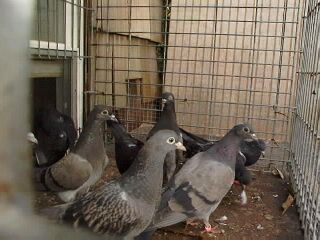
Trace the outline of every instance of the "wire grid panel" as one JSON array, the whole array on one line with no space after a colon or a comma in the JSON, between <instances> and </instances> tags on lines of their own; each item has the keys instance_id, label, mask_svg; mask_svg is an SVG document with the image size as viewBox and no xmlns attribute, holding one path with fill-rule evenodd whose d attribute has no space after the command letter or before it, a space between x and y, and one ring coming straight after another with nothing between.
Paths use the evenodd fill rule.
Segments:
<instances>
[{"instance_id":1,"label":"wire grid panel","mask_svg":"<svg viewBox=\"0 0 320 240\"><path fill-rule=\"evenodd\" d=\"M87 40L88 33L84 34L82 27L84 22L86 22L85 17L89 16L92 10L84 6L88 5L86 0L73 0L69 1L65 0L54 0L50 1L42 0L36 0L34 4L34 17L30 43L31 53L38 58L47 59L55 59L80 57L83 58L87 57L83 47Z\"/></svg>"},{"instance_id":2,"label":"wire grid panel","mask_svg":"<svg viewBox=\"0 0 320 240\"><path fill-rule=\"evenodd\" d=\"M303 226L305 230L306 239L320 239L320 40L320 0L305 2L306 5L303 18L302 31L300 66L297 74L298 78L296 104L297 108L296 113L293 119L293 125L291 151L292 153L290 157L292 162L291 167L292 178L297 196L297 202L300 208L300 214Z\"/></svg>"},{"instance_id":3,"label":"wire grid panel","mask_svg":"<svg viewBox=\"0 0 320 240\"><path fill-rule=\"evenodd\" d=\"M97 0L92 3L96 13L93 28L93 39L91 47L93 58L91 81L92 85L90 91L95 95L91 103L102 103L113 106L129 129L139 134L145 134L156 119L160 108L157 98L163 90L173 92L176 97L176 109L179 125L193 132L209 138L220 137L236 123L245 122L251 123L261 138L270 139L270 148L260 168L269 169L275 163L288 162L289 124L292 110L294 82L294 71L301 3L299 0L275 0L261 1L245 0L241 1L177 0L145 0L141 1L113 0L105 1Z\"/></svg>"},{"instance_id":4,"label":"wire grid panel","mask_svg":"<svg viewBox=\"0 0 320 240\"><path fill-rule=\"evenodd\" d=\"M270 139L271 150L267 153L267 159L260 162L265 169L269 169L272 163L288 160L289 122L292 106L292 90L294 86L294 72L297 34L299 17L300 1L196 1L176 0L171 3L171 10L165 81L165 89L174 93L178 99L184 99L184 102L179 102L177 108L179 123L194 132L211 137L220 137L234 125L240 122L250 122L261 138Z\"/></svg>"}]
</instances>

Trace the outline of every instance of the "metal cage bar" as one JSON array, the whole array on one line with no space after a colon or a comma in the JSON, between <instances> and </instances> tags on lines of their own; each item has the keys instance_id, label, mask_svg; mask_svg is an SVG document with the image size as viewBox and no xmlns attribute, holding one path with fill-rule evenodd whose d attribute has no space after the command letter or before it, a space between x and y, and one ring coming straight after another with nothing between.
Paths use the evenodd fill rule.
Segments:
<instances>
[{"instance_id":1,"label":"metal cage bar","mask_svg":"<svg viewBox=\"0 0 320 240\"><path fill-rule=\"evenodd\" d=\"M320 2L316 0L305 1L305 3L301 26L301 42L300 44L301 52L297 74L296 103L296 110L292 122L292 138L290 149L291 171L292 179L296 193L297 199L297 203L300 209L300 216L305 233L306 239L320 239L320 143L320 100L319 96L320 84L320 43L319 39L320 35Z\"/></svg>"}]
</instances>

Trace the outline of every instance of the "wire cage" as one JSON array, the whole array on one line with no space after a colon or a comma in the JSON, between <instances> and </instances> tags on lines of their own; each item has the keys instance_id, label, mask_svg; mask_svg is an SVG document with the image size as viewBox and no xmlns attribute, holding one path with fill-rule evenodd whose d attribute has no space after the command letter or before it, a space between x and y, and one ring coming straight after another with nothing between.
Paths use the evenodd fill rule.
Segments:
<instances>
[{"instance_id":1,"label":"wire cage","mask_svg":"<svg viewBox=\"0 0 320 240\"><path fill-rule=\"evenodd\" d=\"M268 140L269 147L266 155L255 168L270 171L274 166L286 169L288 165L297 196L303 225L307 239L320 239L320 194L319 125L320 111L319 98L320 4L318 0L303 1L295 0L268 1L250 0L237 1L181 0L145 0L141 1L129 0L96 0L89 3L89 8L93 9L91 22L88 26L91 32L88 49L91 60L89 66L88 83L85 90L89 106L100 103L112 106L129 131L137 136L144 136L158 117L160 106L157 99L162 92L169 91L175 95L178 124L190 131L210 139L219 138L236 123L249 122L255 129L259 137Z\"/></svg>"},{"instance_id":2,"label":"wire cage","mask_svg":"<svg viewBox=\"0 0 320 240\"><path fill-rule=\"evenodd\" d=\"M224 0L80 0L36 0L34 7L34 26L30 41L31 67L31 76L33 80L33 102L43 105L54 104L59 110L72 116L78 127L82 126L82 119L94 104L105 104L112 107L131 133L143 138L158 118L161 108L159 97L162 92L171 91L176 97L176 110L178 123L182 128L209 139L218 139L229 129L239 122L250 122L259 137L268 141L267 153L254 168L268 172L275 167L288 170L295 190L306 239L320 239L320 99L320 0L242 0L238 1ZM41 107L35 104L34 108Z\"/></svg>"},{"instance_id":3,"label":"wire cage","mask_svg":"<svg viewBox=\"0 0 320 240\"><path fill-rule=\"evenodd\" d=\"M297 69L296 99L295 104L296 109L292 118L292 129L290 153L290 169L295 189L297 193L297 201L300 208L300 212L302 223L305 229L307 239L319 239L320 233L320 138L320 100L319 96L320 86L320 80L319 76L320 68L320 43L319 39L320 35L320 1L308 1L305 4L301 21L301 42L300 46L301 54L299 61L299 66Z\"/></svg>"},{"instance_id":4,"label":"wire cage","mask_svg":"<svg viewBox=\"0 0 320 240\"><path fill-rule=\"evenodd\" d=\"M81 127L83 119L83 87L87 78L87 70L90 59L86 51L91 32L89 28L84 28L91 17L93 9L88 8L87 0L54 0L50 1L40 0L36 0L33 4L33 16L32 29L29 43L31 60L31 80L32 85L31 94L33 109L33 114L44 106L52 106L56 108L60 111L73 117L77 126Z\"/></svg>"},{"instance_id":5,"label":"wire cage","mask_svg":"<svg viewBox=\"0 0 320 240\"><path fill-rule=\"evenodd\" d=\"M303 5L300 1L289 0L281 1L210 1L190 0L162 1L158 0L134 1L110 1L93 1L91 8L96 10L92 25L93 37L90 43L90 54L92 61L90 79L91 86L87 91L92 94L91 103L102 103L112 106L127 125L128 129L136 134L144 135L153 124L159 111L159 104L155 99L164 91L173 92L176 98L176 109L179 125L188 130L208 138L217 138L222 136L226 131L239 122L248 122L253 125L260 138L268 139L270 147L265 158L260 162L259 169L269 170L276 165L282 167L289 161L290 130L290 120L295 109L295 90L300 23Z\"/></svg>"}]
</instances>

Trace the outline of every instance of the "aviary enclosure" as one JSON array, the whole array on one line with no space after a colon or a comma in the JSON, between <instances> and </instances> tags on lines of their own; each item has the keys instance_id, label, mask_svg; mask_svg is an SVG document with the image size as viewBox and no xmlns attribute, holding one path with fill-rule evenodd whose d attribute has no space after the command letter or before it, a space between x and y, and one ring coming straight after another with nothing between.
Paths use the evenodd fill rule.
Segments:
<instances>
[{"instance_id":1,"label":"aviary enclosure","mask_svg":"<svg viewBox=\"0 0 320 240\"><path fill-rule=\"evenodd\" d=\"M268 141L268 147L265 155L252 169L266 173L277 169L289 175L305 239L320 239L320 50L320 0L238 0L138 0L57 0L51 1L37 0L35 6L29 48L32 60L30 70L33 83L33 110L37 109L38 103L47 104L54 103L57 109L73 117L76 124L80 129L89 110L97 103L111 106L132 134L139 137L145 136L156 120L161 110L157 99L162 92L169 91L175 95L178 124L189 131L209 139L216 139L222 136L236 123L247 122L253 126L259 137ZM110 144L109 134L106 130L106 143ZM259 239L253 235L243 239ZM18 103L12 102L15 109L19 109ZM1 229L6 229L6 225L0 222ZM47 236L43 231L39 236ZM12 124L8 118L6 124Z\"/></svg>"},{"instance_id":2,"label":"aviary enclosure","mask_svg":"<svg viewBox=\"0 0 320 240\"><path fill-rule=\"evenodd\" d=\"M90 68L88 79L89 103L103 103L113 106L126 123L129 130L136 134L145 134L154 121L159 110L153 98L165 90L175 94L178 124L190 131L208 138L215 138L221 136L237 122L249 122L254 126L259 136L269 141L269 147L266 155L255 168L269 171L276 167L284 168L289 171L296 195L303 228L307 239L320 239L320 148L319 144L320 132L320 77L320 2L291 0L275 1L253 1L249 0L237 1L164 0L128 1L96 1L92 2L92 30L89 42Z\"/></svg>"}]
</instances>

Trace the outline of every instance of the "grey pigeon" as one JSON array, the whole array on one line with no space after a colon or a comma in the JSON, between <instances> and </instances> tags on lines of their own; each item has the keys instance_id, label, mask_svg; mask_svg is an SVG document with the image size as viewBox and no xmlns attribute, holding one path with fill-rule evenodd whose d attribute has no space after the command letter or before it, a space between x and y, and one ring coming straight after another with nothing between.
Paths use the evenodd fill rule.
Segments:
<instances>
[{"instance_id":1,"label":"grey pigeon","mask_svg":"<svg viewBox=\"0 0 320 240\"><path fill-rule=\"evenodd\" d=\"M49 217L59 219L64 222L73 224L74 227L80 227L87 228L96 233L100 234L104 234L111 238L115 236L130 239L139 234L150 224L157 204L160 199L163 173L163 165L164 159L167 153L177 148L185 150L184 146L178 140L179 136L175 132L168 130L160 130L147 141L135 160L127 171L117 179L110 182L106 183L95 191L87 193L84 197L73 202L44 210L43 213L49 215Z\"/></svg>"},{"instance_id":2,"label":"grey pigeon","mask_svg":"<svg viewBox=\"0 0 320 240\"><path fill-rule=\"evenodd\" d=\"M67 155L57 162L49 167L35 169L35 179L38 190L49 190L57 193L58 195L63 201L68 202L73 200L77 197L87 192L92 184L94 184L102 175L104 169L109 162L104 145L103 136L103 131L102 126L105 121L113 117L112 115L110 116L107 107L98 104L90 113L78 140L76 144Z\"/></svg>"},{"instance_id":3,"label":"grey pigeon","mask_svg":"<svg viewBox=\"0 0 320 240\"><path fill-rule=\"evenodd\" d=\"M241 140L249 141L253 141L256 137L251 127L245 124L241 124L234 127L218 142L206 151L198 153L188 160L180 170L173 178L167 186L167 190L163 193L160 205L151 224L143 234L137 239L144 239L140 237L154 231L154 230L181 222L188 219L199 219L203 221L205 225L205 231L210 233L214 231L209 222L209 215L216 209L223 198L228 192L233 183L235 175L235 169L236 157L240 149L240 144Z\"/></svg>"},{"instance_id":4,"label":"grey pigeon","mask_svg":"<svg viewBox=\"0 0 320 240\"><path fill-rule=\"evenodd\" d=\"M35 116L34 125L34 132L35 136L38 140L37 149L40 149L44 156L45 156L46 162L35 162L36 166L42 167L46 167L52 165L63 157L66 153L68 149L73 147L76 141L77 137L77 132L72 119L68 116L51 107L47 107L39 110Z\"/></svg>"},{"instance_id":5,"label":"grey pigeon","mask_svg":"<svg viewBox=\"0 0 320 240\"><path fill-rule=\"evenodd\" d=\"M259 159L261 155L263 155L266 148L266 143L263 139L258 139L253 141L249 142L242 140L240 144L240 150L237 156L235 171L235 183L241 185L242 189L241 195L241 204L247 204L247 196L245 190L246 186L250 184L252 180L251 172L245 167L255 164ZM187 151L185 153L186 157L189 158L195 155L196 153L205 151L211 147L217 141L211 141L207 140L188 132L180 127L181 134L182 132L183 142L186 147Z\"/></svg>"},{"instance_id":6,"label":"grey pigeon","mask_svg":"<svg viewBox=\"0 0 320 240\"><path fill-rule=\"evenodd\" d=\"M184 141L183 140L181 136L180 130L177 123L175 109L175 101L174 96L172 93L166 92L162 94L162 102L164 105L162 112L159 119L158 120L154 126L150 131L147 136L147 139L154 135L154 134L160 130L166 129L175 131L180 137L180 141ZM167 156L166 157L164 165L166 179L168 182L173 175L175 171L176 167L176 150L169 152Z\"/></svg>"}]
</instances>

